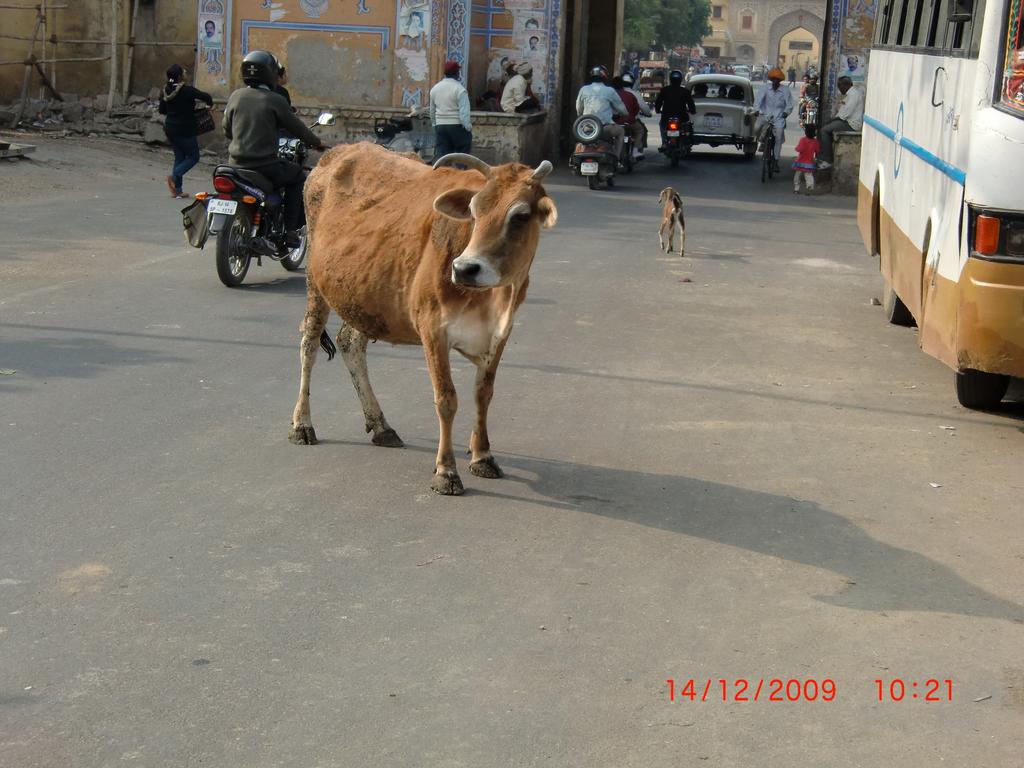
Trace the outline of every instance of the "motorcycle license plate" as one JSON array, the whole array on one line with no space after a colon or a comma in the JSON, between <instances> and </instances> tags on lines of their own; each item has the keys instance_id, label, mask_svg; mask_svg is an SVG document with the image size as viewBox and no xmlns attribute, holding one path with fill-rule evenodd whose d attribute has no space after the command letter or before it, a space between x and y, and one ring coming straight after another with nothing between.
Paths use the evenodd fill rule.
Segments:
<instances>
[{"instance_id":1,"label":"motorcycle license plate","mask_svg":"<svg viewBox=\"0 0 1024 768\"><path fill-rule=\"evenodd\" d=\"M599 164L596 162L582 162L580 166L580 171L582 175L596 175L599 171Z\"/></svg>"},{"instance_id":2,"label":"motorcycle license plate","mask_svg":"<svg viewBox=\"0 0 1024 768\"><path fill-rule=\"evenodd\" d=\"M234 214L237 209L237 201L232 200L212 199L208 201L207 212L211 214Z\"/></svg>"},{"instance_id":3,"label":"motorcycle license plate","mask_svg":"<svg viewBox=\"0 0 1024 768\"><path fill-rule=\"evenodd\" d=\"M721 127L723 121L721 116L706 115L704 119L704 123L706 127L712 129L716 129Z\"/></svg>"},{"instance_id":4,"label":"motorcycle license plate","mask_svg":"<svg viewBox=\"0 0 1024 768\"><path fill-rule=\"evenodd\" d=\"M668 130L667 132L667 136L670 137L679 137L680 135L680 131L676 130Z\"/></svg>"}]
</instances>

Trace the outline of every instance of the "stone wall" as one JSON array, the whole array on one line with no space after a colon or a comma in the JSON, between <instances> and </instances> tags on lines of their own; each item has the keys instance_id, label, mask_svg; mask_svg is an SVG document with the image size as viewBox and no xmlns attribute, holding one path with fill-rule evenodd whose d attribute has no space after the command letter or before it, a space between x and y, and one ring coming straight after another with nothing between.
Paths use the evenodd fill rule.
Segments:
<instances>
[{"instance_id":1,"label":"stone wall","mask_svg":"<svg viewBox=\"0 0 1024 768\"><path fill-rule=\"evenodd\" d=\"M194 59L196 13L194 0L164 0L157 2L138 4L130 94L147 94L150 88L164 83L164 72L170 63L178 63L191 69ZM76 0L70 8L48 11L45 38L55 37L59 44L35 45L36 58L95 58L108 56L112 13L110 0ZM47 76L54 75L58 92L90 96L109 93L110 61L98 61L45 64ZM0 11L4 38L0 38L0 60L24 60L36 22L35 10L8 10ZM118 90L122 88L132 5L130 0L118 0ZM20 64L0 64L0 104L8 103L20 97L24 66ZM37 73L33 72L29 96L40 97L42 85ZM72 40L104 41L87 43L67 42ZM173 43L169 45L148 45L155 42ZM19 37L25 40L13 40L8 37Z\"/></svg>"}]
</instances>

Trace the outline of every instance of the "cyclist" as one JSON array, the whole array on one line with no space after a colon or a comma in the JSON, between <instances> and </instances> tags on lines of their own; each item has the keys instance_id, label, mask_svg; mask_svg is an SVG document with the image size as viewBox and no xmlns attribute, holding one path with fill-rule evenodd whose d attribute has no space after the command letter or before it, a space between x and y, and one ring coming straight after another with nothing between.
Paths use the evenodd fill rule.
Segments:
<instances>
[{"instance_id":1,"label":"cyclist","mask_svg":"<svg viewBox=\"0 0 1024 768\"><path fill-rule=\"evenodd\" d=\"M761 125L756 131L759 143L763 142L763 135L769 121L773 124L775 131L775 142L773 162L775 172L779 170L778 162L785 137L784 131L787 117L792 112L794 105L791 89L780 87L785 78L785 74L778 66L769 71L767 77L770 84L763 87L759 93L755 103L755 109L762 119Z\"/></svg>"}]
</instances>

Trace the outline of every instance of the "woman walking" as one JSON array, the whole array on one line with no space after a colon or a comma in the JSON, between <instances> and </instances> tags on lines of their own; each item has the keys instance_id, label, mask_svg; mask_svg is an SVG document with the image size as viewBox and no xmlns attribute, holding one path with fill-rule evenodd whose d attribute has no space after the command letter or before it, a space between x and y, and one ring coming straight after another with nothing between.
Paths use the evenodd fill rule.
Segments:
<instances>
[{"instance_id":1,"label":"woman walking","mask_svg":"<svg viewBox=\"0 0 1024 768\"><path fill-rule=\"evenodd\" d=\"M195 101L202 101L212 107L214 102L210 95L184 83L185 71L179 64L172 64L166 71L168 80L161 94L159 106L159 113L167 116L164 127L166 136L174 151L174 162L171 174L166 179L172 198L185 198L190 196L183 192L182 186L185 173L197 164L200 157L195 116Z\"/></svg>"}]
</instances>

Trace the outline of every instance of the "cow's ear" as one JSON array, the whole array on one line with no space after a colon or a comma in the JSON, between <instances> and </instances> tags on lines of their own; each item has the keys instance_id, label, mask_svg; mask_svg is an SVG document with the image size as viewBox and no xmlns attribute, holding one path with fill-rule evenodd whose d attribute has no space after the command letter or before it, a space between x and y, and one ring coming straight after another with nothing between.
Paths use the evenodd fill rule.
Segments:
<instances>
[{"instance_id":1,"label":"cow's ear","mask_svg":"<svg viewBox=\"0 0 1024 768\"><path fill-rule=\"evenodd\" d=\"M434 200L433 207L436 212L447 217L458 220L468 220L472 218L470 203L475 194L472 190L460 188L451 190L440 195Z\"/></svg>"},{"instance_id":2,"label":"cow's ear","mask_svg":"<svg viewBox=\"0 0 1024 768\"><path fill-rule=\"evenodd\" d=\"M553 201L550 197L544 196L538 202L538 210L540 217L541 226L544 228L550 228L554 227L557 221L558 215L557 209Z\"/></svg>"}]
</instances>

